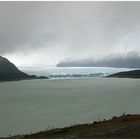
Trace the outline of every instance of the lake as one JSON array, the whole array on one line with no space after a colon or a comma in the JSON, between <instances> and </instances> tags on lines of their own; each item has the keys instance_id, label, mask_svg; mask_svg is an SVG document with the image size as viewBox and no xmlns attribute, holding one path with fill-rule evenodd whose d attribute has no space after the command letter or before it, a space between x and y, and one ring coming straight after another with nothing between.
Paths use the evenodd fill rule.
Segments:
<instances>
[{"instance_id":1,"label":"lake","mask_svg":"<svg viewBox=\"0 0 140 140\"><path fill-rule=\"evenodd\" d=\"M103 78L97 77L95 78L55 79L45 80L28 80L8 82L1 82L0 85L0 136L4 136L29 133L53 128L60 127L68 126L80 123L89 123L95 121L102 120L105 118L110 118L115 115L116 116L122 115L123 113L140 114L140 79Z\"/></svg>"}]
</instances>

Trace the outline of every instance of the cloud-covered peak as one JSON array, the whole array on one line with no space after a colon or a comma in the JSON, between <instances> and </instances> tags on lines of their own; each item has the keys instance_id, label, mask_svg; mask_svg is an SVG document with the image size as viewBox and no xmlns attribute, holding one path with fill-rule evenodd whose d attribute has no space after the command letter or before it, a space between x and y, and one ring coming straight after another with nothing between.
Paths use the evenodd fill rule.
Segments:
<instances>
[{"instance_id":1,"label":"cloud-covered peak","mask_svg":"<svg viewBox=\"0 0 140 140\"><path fill-rule=\"evenodd\" d=\"M0 48L0 53L10 59L14 62L19 65L52 65L56 64L60 61L68 57L81 59L87 57L91 57L100 58L109 54L116 53L128 52L133 51L140 51L140 45L139 41L140 31L140 2L124 2L120 1L116 2L99 2L95 1L85 2L87 1L79 2L53 2L49 1L37 2L2 2L1 0L0 5Z\"/></svg>"},{"instance_id":2,"label":"cloud-covered peak","mask_svg":"<svg viewBox=\"0 0 140 140\"><path fill-rule=\"evenodd\" d=\"M125 68L140 68L140 56L138 52L129 52L125 55L123 55L111 54L105 57L98 59L91 58L87 59L76 60L72 59L66 60L68 59L59 62L57 65L59 67L108 67Z\"/></svg>"}]
</instances>

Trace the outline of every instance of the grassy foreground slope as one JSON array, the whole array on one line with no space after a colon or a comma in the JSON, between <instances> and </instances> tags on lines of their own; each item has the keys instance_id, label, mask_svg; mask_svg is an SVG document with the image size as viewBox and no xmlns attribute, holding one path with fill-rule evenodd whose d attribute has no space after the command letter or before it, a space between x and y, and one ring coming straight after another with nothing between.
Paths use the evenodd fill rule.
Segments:
<instances>
[{"instance_id":1,"label":"grassy foreground slope","mask_svg":"<svg viewBox=\"0 0 140 140\"><path fill-rule=\"evenodd\" d=\"M25 135L21 135L9 137L10 138L28 138L26 139L33 138L35 139L40 138L52 138L63 139L68 138L66 139L75 138L140 138L140 115L122 115L124 116L117 117L113 117L113 118L109 120L105 120L100 122L95 122L91 124L81 124L69 127L53 129L52 130L44 131L32 134Z\"/></svg>"}]
</instances>

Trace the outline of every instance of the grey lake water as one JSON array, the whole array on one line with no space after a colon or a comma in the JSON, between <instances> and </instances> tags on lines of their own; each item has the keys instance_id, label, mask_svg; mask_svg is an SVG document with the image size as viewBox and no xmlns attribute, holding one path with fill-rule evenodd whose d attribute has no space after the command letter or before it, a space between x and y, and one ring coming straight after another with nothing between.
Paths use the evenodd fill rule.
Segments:
<instances>
[{"instance_id":1,"label":"grey lake water","mask_svg":"<svg viewBox=\"0 0 140 140\"><path fill-rule=\"evenodd\" d=\"M140 112L140 80L138 79L105 78L97 77L91 78L82 78L62 79L36 80L28 80L8 82L1 82L0 85L0 136L4 136L36 132L52 128L68 126L81 123L91 123L95 121L111 118L113 116L119 116L124 113L139 114Z\"/></svg>"}]
</instances>

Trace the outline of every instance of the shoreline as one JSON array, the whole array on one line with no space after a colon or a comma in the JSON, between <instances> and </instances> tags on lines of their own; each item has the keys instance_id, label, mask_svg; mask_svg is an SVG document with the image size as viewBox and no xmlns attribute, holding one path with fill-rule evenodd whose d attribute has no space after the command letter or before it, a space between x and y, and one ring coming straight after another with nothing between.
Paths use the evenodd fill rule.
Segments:
<instances>
[{"instance_id":1,"label":"shoreline","mask_svg":"<svg viewBox=\"0 0 140 140\"><path fill-rule=\"evenodd\" d=\"M123 116L117 117L113 116L111 119L107 120L104 119L103 121L96 121L92 123L88 124L77 124L72 126L61 128L57 128L50 130L42 131L35 133L28 134L22 135L18 135L6 137L2 137L5 139L5 138L12 139L31 139L48 138L59 139L63 139L80 138L78 139L85 138L140 138L140 132L139 134L140 126L140 115L134 114L135 115L126 114L121 115Z\"/></svg>"}]
</instances>

